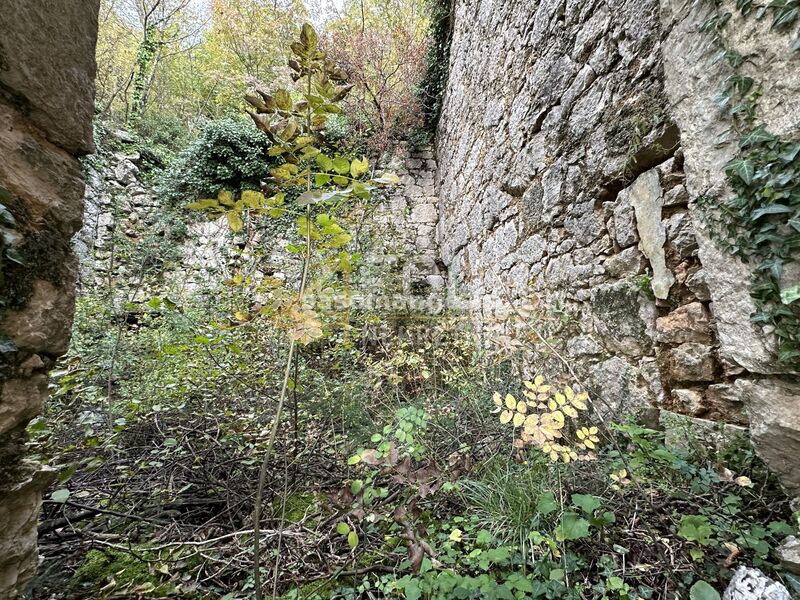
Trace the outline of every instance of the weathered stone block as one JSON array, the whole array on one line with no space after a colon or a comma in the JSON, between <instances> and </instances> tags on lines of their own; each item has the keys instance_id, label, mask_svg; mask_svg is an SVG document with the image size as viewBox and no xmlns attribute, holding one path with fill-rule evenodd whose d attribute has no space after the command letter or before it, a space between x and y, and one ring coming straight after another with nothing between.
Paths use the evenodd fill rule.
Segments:
<instances>
[{"instance_id":1,"label":"weathered stone block","mask_svg":"<svg viewBox=\"0 0 800 600\"><path fill-rule=\"evenodd\" d=\"M699 302L694 302L678 308L666 316L660 317L656 320L656 340L661 343L674 344L679 344L687 342L710 343L712 339L710 314L704 305Z\"/></svg>"},{"instance_id":2,"label":"weathered stone block","mask_svg":"<svg viewBox=\"0 0 800 600\"><path fill-rule=\"evenodd\" d=\"M662 369L670 380L682 382L709 382L715 379L717 365L713 348L707 345L698 343L685 343L661 353L660 357L662 364Z\"/></svg>"}]
</instances>

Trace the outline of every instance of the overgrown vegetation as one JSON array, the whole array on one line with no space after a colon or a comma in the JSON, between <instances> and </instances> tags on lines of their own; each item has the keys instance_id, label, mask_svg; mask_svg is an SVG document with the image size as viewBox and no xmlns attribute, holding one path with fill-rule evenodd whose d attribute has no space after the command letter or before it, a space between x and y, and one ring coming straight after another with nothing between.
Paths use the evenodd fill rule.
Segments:
<instances>
[{"instance_id":1,"label":"overgrown vegetation","mask_svg":"<svg viewBox=\"0 0 800 600\"><path fill-rule=\"evenodd\" d=\"M384 95L397 112L379 138L353 137L370 85L379 69L366 66L356 89L322 36L307 24L292 35L289 77L253 84L246 95L253 123L231 118L188 127L178 119L174 135L163 135L151 105L137 117L138 138L107 149L153 154L142 177L154 186L160 216L142 240L127 241L116 231L113 257L135 274L151 268L164 277L144 287L109 273L106 284L79 297L72 347L53 377L54 394L45 414L29 425L33 450L58 470L58 480L45 498L40 533L43 563L31 594L36 598L176 598L232 600L268 596L290 599L422 598L595 599L716 598L738 565L755 565L800 594L800 579L784 571L773 551L800 523L776 481L742 438L728 437L714 449L634 421L607 423L567 361L554 381L530 375L526 358L550 346L569 319L532 298L497 336L490 327L475 333L462 315L374 309L358 302L361 292L394 293L386 281L371 281L365 263L377 233L364 224L375 195L399 181L359 150L375 149L409 123L400 117L411 105ZM186 285L174 233L200 216L224 224L229 235L224 273L193 288ZM754 192L765 202L796 191L781 169L797 160L780 141L763 138L743 146L753 172L729 165L730 175L741 178L743 206ZM247 9L276 17L280 6L238 1L215 4L221 44L261 75L278 67L261 45L236 45L248 30ZM450 7L440 2L433 12L432 66L422 93L429 125L434 126L445 79ZM358 4L351 4L334 32L358 44L372 38L359 34ZM396 44L379 67L390 69L400 56ZM398 23L386 34L396 42L407 34ZM374 27L383 7L360 21ZM765 246L750 239L754 253Z\"/></svg>"},{"instance_id":2,"label":"overgrown vegetation","mask_svg":"<svg viewBox=\"0 0 800 600\"><path fill-rule=\"evenodd\" d=\"M751 319L777 340L778 359L787 364L800 364L800 285L795 285L798 251L800 247L800 140L781 138L769 132L764 124L758 121L758 103L762 93L761 84L747 72L749 59L735 49L724 45L719 34L731 17L730 12L714 12L704 24L703 30L712 33L722 48L721 57L730 66L732 73L717 98L718 104L729 112L732 122L732 133L738 137L737 154L724 168L733 196L719 201L704 200L707 218L713 223L713 231L728 251L753 267L751 279L751 294L757 309ZM787 31L800 18L800 3L793 1L772 3L758 8L747 0L738 0L737 7L743 15L760 19L770 14L772 30ZM800 49L796 41L792 49Z\"/></svg>"}]
</instances>

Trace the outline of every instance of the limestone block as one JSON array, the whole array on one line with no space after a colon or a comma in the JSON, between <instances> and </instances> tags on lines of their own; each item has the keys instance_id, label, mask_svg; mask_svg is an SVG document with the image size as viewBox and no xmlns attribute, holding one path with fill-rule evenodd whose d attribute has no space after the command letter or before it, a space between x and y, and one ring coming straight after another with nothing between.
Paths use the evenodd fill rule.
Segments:
<instances>
[{"instance_id":1,"label":"limestone block","mask_svg":"<svg viewBox=\"0 0 800 600\"><path fill-rule=\"evenodd\" d=\"M26 379L11 379L0 383L0 431L1 435L27 423L31 419L42 411L48 392L48 380L46 375L38 374Z\"/></svg>"},{"instance_id":2,"label":"limestone block","mask_svg":"<svg viewBox=\"0 0 800 600\"><path fill-rule=\"evenodd\" d=\"M777 549L776 553L782 567L788 571L795 574L800 575L800 541L794 536L789 536L784 541Z\"/></svg>"},{"instance_id":3,"label":"limestone block","mask_svg":"<svg viewBox=\"0 0 800 600\"><path fill-rule=\"evenodd\" d=\"M674 389L671 395L674 406L680 412L694 416L701 416L706 410L704 404L702 392L691 389Z\"/></svg>"},{"instance_id":4,"label":"limestone block","mask_svg":"<svg viewBox=\"0 0 800 600\"><path fill-rule=\"evenodd\" d=\"M652 350L652 338L655 321L655 307L641 295L639 289L632 283L623 281L599 286L592 290L591 301L592 316L595 333L600 341L609 351L633 357L642 357Z\"/></svg>"},{"instance_id":5,"label":"limestone block","mask_svg":"<svg viewBox=\"0 0 800 600\"><path fill-rule=\"evenodd\" d=\"M636 216L636 227L640 238L639 247L650 262L653 271L652 284L653 292L658 299L666 299L675 280L674 275L667 269L664 247L666 239L666 230L661 219L662 193L657 170L651 169L638 177L632 186L628 188L631 202Z\"/></svg>"},{"instance_id":6,"label":"limestone block","mask_svg":"<svg viewBox=\"0 0 800 600\"><path fill-rule=\"evenodd\" d=\"M710 326L710 314L703 304L699 302L692 302L679 308L667 315L656 319L656 340L662 343L673 344L679 344L687 342L710 343L712 339L712 334Z\"/></svg>"},{"instance_id":7,"label":"limestone block","mask_svg":"<svg viewBox=\"0 0 800 600\"><path fill-rule=\"evenodd\" d=\"M791 596L785 586L771 579L758 569L741 566L736 571L723 595L721 600L791 600Z\"/></svg>"},{"instance_id":8,"label":"limestone block","mask_svg":"<svg viewBox=\"0 0 800 600\"><path fill-rule=\"evenodd\" d=\"M743 400L750 420L752 437L755 450L773 472L778 475L789 493L800 497L800 463L797 459L800 454L800 412L797 407L800 396L800 383L795 379L765 378L758 380L751 380L740 378L735 381L735 389Z\"/></svg>"},{"instance_id":9,"label":"limestone block","mask_svg":"<svg viewBox=\"0 0 800 600\"><path fill-rule=\"evenodd\" d=\"M45 132L49 140L73 154L87 153L93 150L92 120L94 115L95 44L97 37L99 0L50 0L46 2L26 0L3 0L0 16L0 29L3 33L0 43L0 87L9 90L19 105L23 106L34 124Z\"/></svg>"},{"instance_id":10,"label":"limestone block","mask_svg":"<svg viewBox=\"0 0 800 600\"><path fill-rule=\"evenodd\" d=\"M669 379L681 382L709 382L715 380L716 369L717 365L712 347L704 344L688 342L667 350L660 355L664 372Z\"/></svg>"},{"instance_id":11,"label":"limestone block","mask_svg":"<svg viewBox=\"0 0 800 600\"><path fill-rule=\"evenodd\" d=\"M33 282L31 296L26 305L19 310L7 312L0 321L0 329L21 349L36 353L59 355L65 353L68 348L74 303L74 284L71 283L59 288L48 281L38 279ZM71 260L65 267L69 276L75 276Z\"/></svg>"}]
</instances>

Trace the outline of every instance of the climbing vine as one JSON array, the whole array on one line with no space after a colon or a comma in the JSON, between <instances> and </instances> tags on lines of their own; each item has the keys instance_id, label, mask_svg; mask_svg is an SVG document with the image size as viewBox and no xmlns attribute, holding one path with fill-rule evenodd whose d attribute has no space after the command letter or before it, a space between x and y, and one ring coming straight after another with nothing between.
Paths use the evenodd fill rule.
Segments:
<instances>
[{"instance_id":1,"label":"climbing vine","mask_svg":"<svg viewBox=\"0 0 800 600\"><path fill-rule=\"evenodd\" d=\"M449 69L450 48L452 33L452 0L429 0L430 20L430 41L428 49L426 72L419 89L419 94L424 110L425 125L430 131L434 131L438 122L442 107L443 97L447 82Z\"/></svg>"},{"instance_id":2,"label":"climbing vine","mask_svg":"<svg viewBox=\"0 0 800 600\"><path fill-rule=\"evenodd\" d=\"M800 250L800 141L780 138L770 132L757 119L758 105L762 92L760 84L742 69L749 59L732 48L726 46L719 33L731 17L731 12L716 13L706 20L701 29L711 33L722 47L721 57L733 70L716 100L719 105L728 110L733 122L733 132L738 136L737 153L723 168L733 195L712 207L706 198L704 202L706 218L712 225L712 231L725 249L753 267L751 278L751 294L757 309L750 318L776 337L778 359L785 363L797 363L800 359L800 284L791 280L791 269L797 265L797 257ZM786 30L800 18L800 0L777 0L765 6L755 6L751 0L737 0L737 8L745 17L753 13L757 19L771 13L773 30ZM792 47L797 50L800 46L796 40Z\"/></svg>"}]
</instances>

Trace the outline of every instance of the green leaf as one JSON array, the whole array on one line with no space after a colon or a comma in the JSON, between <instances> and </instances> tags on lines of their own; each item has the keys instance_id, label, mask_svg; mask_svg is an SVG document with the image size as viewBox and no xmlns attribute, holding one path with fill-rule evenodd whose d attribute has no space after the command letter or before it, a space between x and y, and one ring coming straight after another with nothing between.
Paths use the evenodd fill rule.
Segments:
<instances>
[{"instance_id":1,"label":"green leaf","mask_svg":"<svg viewBox=\"0 0 800 600\"><path fill-rule=\"evenodd\" d=\"M55 502L62 503L66 502L70 496L70 489L63 488L55 491L51 494L50 499Z\"/></svg>"},{"instance_id":2,"label":"green leaf","mask_svg":"<svg viewBox=\"0 0 800 600\"><path fill-rule=\"evenodd\" d=\"M720 595L710 584L705 581L699 580L690 588L690 600L720 600Z\"/></svg>"},{"instance_id":3,"label":"green leaf","mask_svg":"<svg viewBox=\"0 0 800 600\"><path fill-rule=\"evenodd\" d=\"M570 511L563 514L561 522L554 532L555 536L558 541L575 540L584 538L589 536L590 523L585 519L581 518L578 513Z\"/></svg>"},{"instance_id":4,"label":"green leaf","mask_svg":"<svg viewBox=\"0 0 800 600\"><path fill-rule=\"evenodd\" d=\"M350 531L348 535L348 543L350 547L354 549L358 544L359 542L359 538L356 532L354 531Z\"/></svg>"},{"instance_id":5,"label":"green leaf","mask_svg":"<svg viewBox=\"0 0 800 600\"><path fill-rule=\"evenodd\" d=\"M781 290L780 294L781 302L784 304L790 304L794 302L800 298L800 285L797 285L787 289Z\"/></svg>"},{"instance_id":6,"label":"green leaf","mask_svg":"<svg viewBox=\"0 0 800 600\"><path fill-rule=\"evenodd\" d=\"M280 110L287 111L291 110L292 106L292 102L291 97L288 91L284 89L277 89L274 94L274 99L276 104Z\"/></svg>"},{"instance_id":7,"label":"green leaf","mask_svg":"<svg viewBox=\"0 0 800 600\"><path fill-rule=\"evenodd\" d=\"M337 173L341 175L345 175L350 173L350 162L346 159L342 157L338 156L333 159L332 164L334 169Z\"/></svg>"},{"instance_id":8,"label":"green leaf","mask_svg":"<svg viewBox=\"0 0 800 600\"><path fill-rule=\"evenodd\" d=\"M702 545L708 545L711 541L711 537L713 533L713 529L707 517L700 515L688 515L683 517L678 531L678 535L691 542L696 542Z\"/></svg>"},{"instance_id":9,"label":"green leaf","mask_svg":"<svg viewBox=\"0 0 800 600\"><path fill-rule=\"evenodd\" d=\"M241 232L244 227L244 223L239 213L235 212L227 212L226 216L229 227L233 233L237 233Z\"/></svg>"},{"instance_id":10,"label":"green leaf","mask_svg":"<svg viewBox=\"0 0 800 600\"><path fill-rule=\"evenodd\" d=\"M332 160L327 156L323 154L319 154L315 157L315 161L320 168L328 172L334 170L334 164Z\"/></svg>"},{"instance_id":11,"label":"green leaf","mask_svg":"<svg viewBox=\"0 0 800 600\"><path fill-rule=\"evenodd\" d=\"M360 177L368 171L368 161L365 159L354 159L350 165L350 173L352 177L356 179Z\"/></svg>"},{"instance_id":12,"label":"green leaf","mask_svg":"<svg viewBox=\"0 0 800 600\"><path fill-rule=\"evenodd\" d=\"M348 524L344 522L339 522L336 527L336 530L338 534L343 535L348 535L350 532L350 528Z\"/></svg>"},{"instance_id":13,"label":"green leaf","mask_svg":"<svg viewBox=\"0 0 800 600\"><path fill-rule=\"evenodd\" d=\"M358 464L362 460L361 455L357 454L348 458L347 463L350 466Z\"/></svg>"},{"instance_id":14,"label":"green leaf","mask_svg":"<svg viewBox=\"0 0 800 600\"><path fill-rule=\"evenodd\" d=\"M308 23L304 23L302 26L300 36L300 42L309 50L316 50L318 43L318 37L313 27Z\"/></svg>"},{"instance_id":15,"label":"green leaf","mask_svg":"<svg viewBox=\"0 0 800 600\"><path fill-rule=\"evenodd\" d=\"M173 447L177 445L178 443L176 439L174 438L166 438L163 443L164 443L164 446L169 447Z\"/></svg>"},{"instance_id":16,"label":"green leaf","mask_svg":"<svg viewBox=\"0 0 800 600\"><path fill-rule=\"evenodd\" d=\"M547 515L550 514L556 510L558 505L555 500L554 494L550 492L545 492L539 497L536 508L537 512L543 515Z\"/></svg>"},{"instance_id":17,"label":"green leaf","mask_svg":"<svg viewBox=\"0 0 800 600\"><path fill-rule=\"evenodd\" d=\"M582 511L588 515L592 515L596 509L598 509L601 505L600 499L592 495L577 494L573 494L571 498L574 506L580 507Z\"/></svg>"},{"instance_id":18,"label":"green leaf","mask_svg":"<svg viewBox=\"0 0 800 600\"><path fill-rule=\"evenodd\" d=\"M729 175L734 174L740 178L745 184L749 185L752 183L755 172L755 168L753 163L750 160L738 158L731 161L725 165L724 172Z\"/></svg>"},{"instance_id":19,"label":"green leaf","mask_svg":"<svg viewBox=\"0 0 800 600\"><path fill-rule=\"evenodd\" d=\"M422 591L420 587L419 580L415 578L410 578L404 586L403 585L406 600L419 600L422 596Z\"/></svg>"},{"instance_id":20,"label":"green leaf","mask_svg":"<svg viewBox=\"0 0 800 600\"><path fill-rule=\"evenodd\" d=\"M760 143L773 141L777 138L767 131L763 125L761 125L746 133L740 138L739 143L740 147L745 148Z\"/></svg>"},{"instance_id":21,"label":"green leaf","mask_svg":"<svg viewBox=\"0 0 800 600\"><path fill-rule=\"evenodd\" d=\"M316 186L321 187L330 183L331 179L330 175L325 174L321 173L316 173L314 176L314 181Z\"/></svg>"},{"instance_id":22,"label":"green leaf","mask_svg":"<svg viewBox=\"0 0 800 600\"><path fill-rule=\"evenodd\" d=\"M564 570L560 568L555 568L550 571L549 576L550 581L563 581L565 576Z\"/></svg>"},{"instance_id":23,"label":"green leaf","mask_svg":"<svg viewBox=\"0 0 800 600\"><path fill-rule=\"evenodd\" d=\"M194 210L204 210L212 208L220 209L219 201L215 199L204 199L188 204L187 208Z\"/></svg>"}]
</instances>

